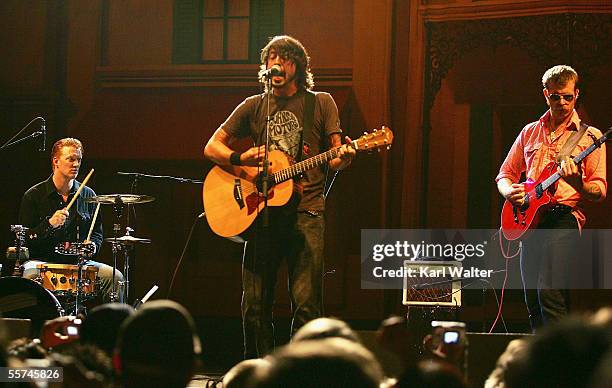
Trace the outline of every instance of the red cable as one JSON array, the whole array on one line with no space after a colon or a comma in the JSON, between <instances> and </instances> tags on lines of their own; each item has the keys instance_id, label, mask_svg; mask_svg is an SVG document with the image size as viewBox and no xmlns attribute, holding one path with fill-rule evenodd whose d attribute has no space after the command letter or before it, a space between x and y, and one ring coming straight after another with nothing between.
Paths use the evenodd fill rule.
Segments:
<instances>
[{"instance_id":1,"label":"red cable","mask_svg":"<svg viewBox=\"0 0 612 388\"><path fill-rule=\"evenodd\" d=\"M492 333L500 317L502 312L504 299L504 295L506 284L508 277L508 268L509 258L506 258L506 263L505 276L501 292L501 294L499 306L497 316L490 329L488 333Z\"/></svg>"}]
</instances>

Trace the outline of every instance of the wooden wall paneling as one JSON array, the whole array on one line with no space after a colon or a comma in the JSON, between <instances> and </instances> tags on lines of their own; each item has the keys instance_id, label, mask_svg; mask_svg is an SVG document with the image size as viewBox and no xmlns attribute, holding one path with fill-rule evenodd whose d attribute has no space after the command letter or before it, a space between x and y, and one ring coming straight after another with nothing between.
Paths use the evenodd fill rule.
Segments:
<instances>
[{"instance_id":1,"label":"wooden wall paneling","mask_svg":"<svg viewBox=\"0 0 612 388\"><path fill-rule=\"evenodd\" d=\"M389 125L390 115L390 76L392 43L393 1L386 1L374 3L366 1L355 1L354 6L354 52L353 89L356 105L363 118L366 129L381 128L382 125ZM381 156L382 165L381 165L379 186L382 190L378 205L381 219L381 226L386 223L387 191L388 187L387 164L388 153L384 152Z\"/></svg>"},{"instance_id":2,"label":"wooden wall paneling","mask_svg":"<svg viewBox=\"0 0 612 388\"><path fill-rule=\"evenodd\" d=\"M45 48L48 44L46 39L46 35L49 22L49 8L54 4L50 2L11 0L0 1L0 22L3 27L3 32L0 36L0 77L1 93L5 96L9 94L31 95L37 93L47 85L43 84L47 78L44 55L48 52Z\"/></svg>"},{"instance_id":3,"label":"wooden wall paneling","mask_svg":"<svg viewBox=\"0 0 612 388\"><path fill-rule=\"evenodd\" d=\"M467 199L468 212L467 213L467 227L472 228L486 228L494 226L489 224L491 217L491 198L490 194L494 179L497 173L493 173L492 169L487 167L496 164L496 160L493 160L492 155L493 131L492 127L493 119L493 108L490 103L478 104L476 103L471 105L469 120L469 128L468 132L469 144L467 148L473 150L469 154L468 177L466 191L468 192Z\"/></svg>"},{"instance_id":4,"label":"wooden wall paneling","mask_svg":"<svg viewBox=\"0 0 612 388\"><path fill-rule=\"evenodd\" d=\"M101 29L103 6L103 1L69 2L67 57L67 67L66 90L67 98L73 108L71 117L67 124L66 133L77 138L84 133L90 132L89 128L82 126L83 120L91 110L95 95L95 70L101 59L102 34Z\"/></svg>"},{"instance_id":5,"label":"wooden wall paneling","mask_svg":"<svg viewBox=\"0 0 612 388\"><path fill-rule=\"evenodd\" d=\"M390 0L374 2L362 0L358 0L354 2L353 61L353 88L357 108L362 114L365 125L369 128L378 128L382 125L389 125L391 118L391 70L394 63L394 58L392 53L394 46L393 36L395 19L393 16L394 2ZM378 182L380 193L378 197L378 203L370 205L379 207L376 211L380 221L374 226L379 228L388 226L387 214L393 207L389 205L389 189L395 186L389 175L389 154L402 151L401 146L397 149L392 147L390 151L381 154ZM373 305L369 306L372 311L381 313L377 318L381 319L396 309L401 297L397 290L374 291L370 290L355 291L356 295L368 295L369 300L378 300L379 306ZM361 276L357 271L356 276Z\"/></svg>"},{"instance_id":6,"label":"wooden wall paneling","mask_svg":"<svg viewBox=\"0 0 612 388\"><path fill-rule=\"evenodd\" d=\"M107 31L108 36L102 38L107 40L107 57L108 65L122 66L129 65L170 65L172 60L173 24L173 2L169 0L131 0L127 1L109 1L108 6L108 27L102 30Z\"/></svg>"},{"instance_id":7,"label":"wooden wall paneling","mask_svg":"<svg viewBox=\"0 0 612 388\"><path fill-rule=\"evenodd\" d=\"M428 155L422 146L425 130L423 126L423 103L425 63L425 39L424 18L420 11L418 2L412 0L406 16L410 21L407 52L409 60L408 65L409 72L405 85L407 95L405 108L407 125L403 130L405 134L404 138L403 157L401 168L404 177L401 188L400 219L400 226L408 228L413 227L424 227L423 206L421 193L426 190L423 179L426 172L422 169Z\"/></svg>"},{"instance_id":8,"label":"wooden wall paneling","mask_svg":"<svg viewBox=\"0 0 612 388\"><path fill-rule=\"evenodd\" d=\"M468 186L467 188L469 145L469 105L455 100L455 94L454 86L451 81L444 80L439 94L432 108L431 121L431 139L429 149L429 176L427 194L431 200L427 202L427 228L461 228L466 226Z\"/></svg>"},{"instance_id":9,"label":"wooden wall paneling","mask_svg":"<svg viewBox=\"0 0 612 388\"><path fill-rule=\"evenodd\" d=\"M385 226L394 227L399 227L401 218L401 207L403 195L403 182L406 176L402 165L405 153L407 131L409 120L406 113L407 105L407 89L409 70L409 40L411 21L410 16L410 2L402 1L394 1L393 6L392 41L390 76L390 125L395 135L393 148L389 156L389 176L388 193L386 199L388 203Z\"/></svg>"},{"instance_id":10,"label":"wooden wall paneling","mask_svg":"<svg viewBox=\"0 0 612 388\"><path fill-rule=\"evenodd\" d=\"M308 50L311 57L313 68L351 68L353 63L355 44L353 37L354 33L353 29L356 12L356 6L352 0L337 0L333 1L319 0L306 1L296 0L284 0L284 33L293 36L302 42ZM318 85L317 76L315 72L315 84Z\"/></svg>"}]
</instances>

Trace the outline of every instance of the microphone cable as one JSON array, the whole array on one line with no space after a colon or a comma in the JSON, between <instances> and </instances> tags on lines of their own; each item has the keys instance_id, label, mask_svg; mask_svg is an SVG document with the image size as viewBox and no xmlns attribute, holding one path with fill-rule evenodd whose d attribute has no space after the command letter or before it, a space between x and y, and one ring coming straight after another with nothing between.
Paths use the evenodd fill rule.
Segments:
<instances>
[{"instance_id":1,"label":"microphone cable","mask_svg":"<svg viewBox=\"0 0 612 388\"><path fill-rule=\"evenodd\" d=\"M185 254L190 242L196 225L199 220L205 217L205 212L201 212L195 219L192 225L186 241L179 259L175 268L167 294L167 298L171 298L170 297L172 291L176 276L181 265Z\"/></svg>"}]
</instances>

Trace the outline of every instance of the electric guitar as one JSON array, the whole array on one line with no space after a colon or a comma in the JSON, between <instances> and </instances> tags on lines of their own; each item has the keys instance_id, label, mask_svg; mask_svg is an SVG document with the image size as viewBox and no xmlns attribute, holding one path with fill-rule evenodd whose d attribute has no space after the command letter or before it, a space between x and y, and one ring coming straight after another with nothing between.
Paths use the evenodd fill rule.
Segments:
<instances>
[{"instance_id":1,"label":"electric guitar","mask_svg":"<svg viewBox=\"0 0 612 388\"><path fill-rule=\"evenodd\" d=\"M261 181L259 176L260 168L244 166L214 166L206 176L203 187L203 201L207 220L212 230L218 235L224 237L231 237L238 236L250 226L264 206L264 198L260 191ZM269 151L269 179L268 206L283 206L288 202L294 191L294 183L293 178L309 170L324 164L338 156L339 146L317 155L296 163L292 164L289 157L280 150ZM389 149L393 140L393 134L390 128L383 126L382 129L367 133L349 144L358 152L385 148Z\"/></svg>"},{"instance_id":2,"label":"electric guitar","mask_svg":"<svg viewBox=\"0 0 612 388\"><path fill-rule=\"evenodd\" d=\"M504 237L508 240L515 240L521 238L528 230L536 228L547 209L556 203L554 197L554 192L561 175L558 170L556 162L550 162L544 169L535 181L529 179L523 183L526 193L523 206L514 206L510 201L506 200L503 207L501 215L501 226ZM593 137L593 144L586 149L573 159L574 163L577 165L596 149L600 147L608 138L612 132L610 128L603 136L598 139Z\"/></svg>"}]
</instances>

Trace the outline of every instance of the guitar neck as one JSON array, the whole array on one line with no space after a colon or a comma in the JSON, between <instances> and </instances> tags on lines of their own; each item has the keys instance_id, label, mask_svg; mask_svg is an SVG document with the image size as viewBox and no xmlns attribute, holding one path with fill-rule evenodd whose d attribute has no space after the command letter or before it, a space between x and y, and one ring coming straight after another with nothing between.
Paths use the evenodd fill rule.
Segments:
<instances>
[{"instance_id":1,"label":"guitar neck","mask_svg":"<svg viewBox=\"0 0 612 388\"><path fill-rule=\"evenodd\" d=\"M325 152L291 165L291 166L272 174L273 180L275 184L279 184L303 173L304 172L322 165L338 157L340 147L335 147ZM352 148L358 149L355 140L351 144Z\"/></svg>"},{"instance_id":2,"label":"guitar neck","mask_svg":"<svg viewBox=\"0 0 612 388\"><path fill-rule=\"evenodd\" d=\"M577 166L580 163L590 154L596 149L600 147L607 139L611 131L607 131L602 137L596 140L586 149L574 158L573 161ZM558 171L552 175L541 183L542 187L542 191L545 191L561 178L561 174Z\"/></svg>"}]
</instances>

